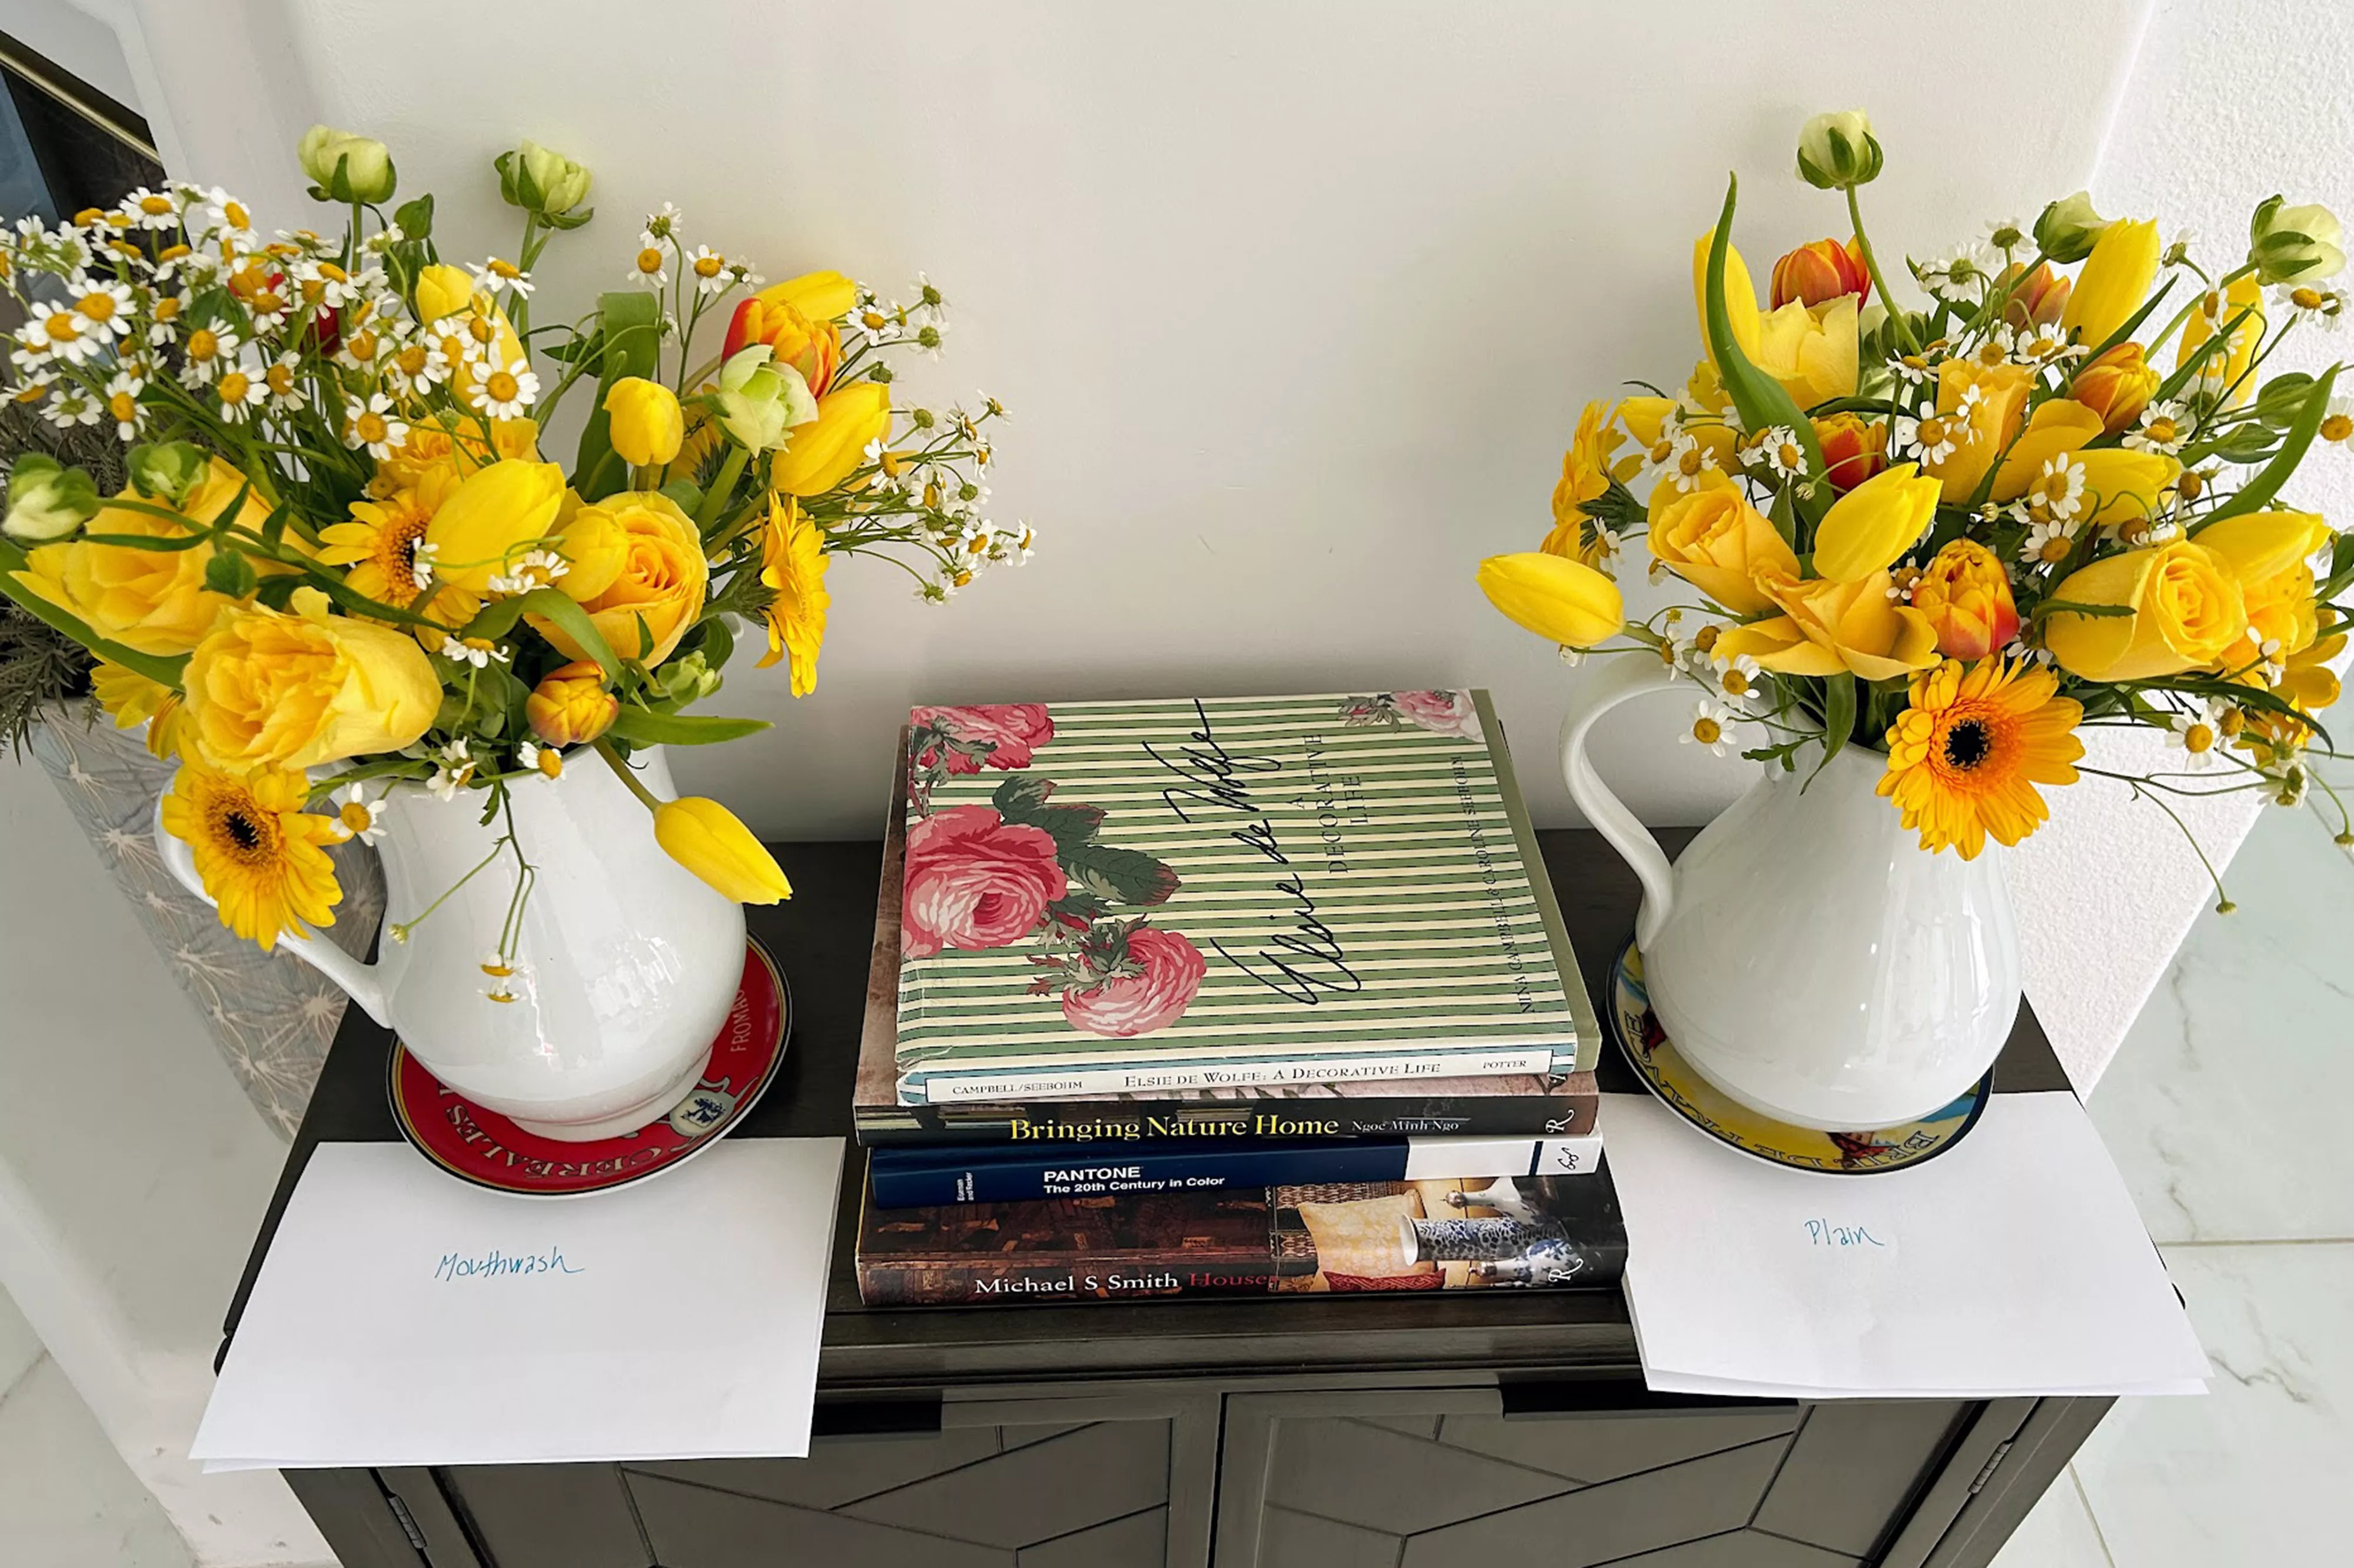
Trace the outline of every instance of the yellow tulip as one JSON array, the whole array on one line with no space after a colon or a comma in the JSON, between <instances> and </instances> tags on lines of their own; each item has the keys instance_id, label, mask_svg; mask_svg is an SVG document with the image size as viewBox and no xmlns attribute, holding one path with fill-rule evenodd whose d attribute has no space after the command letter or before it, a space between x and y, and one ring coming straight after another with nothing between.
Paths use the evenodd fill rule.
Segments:
<instances>
[{"instance_id":1,"label":"yellow tulip","mask_svg":"<svg viewBox=\"0 0 2354 1568\"><path fill-rule=\"evenodd\" d=\"M2053 398L2038 406L2024 429L2008 448L1988 494L1998 503L2008 503L2026 493L2052 457L2077 451L2104 432L2105 422L2099 411L2068 398Z\"/></svg>"},{"instance_id":2,"label":"yellow tulip","mask_svg":"<svg viewBox=\"0 0 2354 1568\"><path fill-rule=\"evenodd\" d=\"M2224 291L2205 293L2184 323L2176 362L2178 370L2190 362L2201 347L2237 320L2226 347L2201 359L2194 385L2207 397L2222 397L2227 408L2244 402L2253 394L2255 378L2249 373L2252 360L2265 331L2261 285L2252 274L2232 281Z\"/></svg>"},{"instance_id":3,"label":"yellow tulip","mask_svg":"<svg viewBox=\"0 0 2354 1568\"><path fill-rule=\"evenodd\" d=\"M667 464L678 452L684 438L684 418L678 399L669 387L644 378L632 376L619 379L606 396L603 407L610 418L610 440L614 451L633 467Z\"/></svg>"},{"instance_id":4,"label":"yellow tulip","mask_svg":"<svg viewBox=\"0 0 2354 1568\"><path fill-rule=\"evenodd\" d=\"M175 551L153 551L80 539L37 546L14 580L35 595L81 620L95 634L137 652L169 657L186 652L209 630L220 611L237 601L205 587L206 570L216 548L209 541ZM176 540L210 524L245 491L236 524L258 532L271 508L228 463L215 458L178 508L185 524L142 510L103 504L88 524L89 532ZM151 507L163 502L125 490L120 498Z\"/></svg>"},{"instance_id":5,"label":"yellow tulip","mask_svg":"<svg viewBox=\"0 0 2354 1568\"><path fill-rule=\"evenodd\" d=\"M1496 556L1481 562L1477 582L1497 609L1525 629L1562 646L1588 647L1618 632L1624 622L1623 600L1617 586L1601 572L1575 560L1539 552Z\"/></svg>"},{"instance_id":6,"label":"yellow tulip","mask_svg":"<svg viewBox=\"0 0 2354 1568\"><path fill-rule=\"evenodd\" d=\"M2100 414L2105 430L2113 433L2124 431L2136 422L2163 381L2159 373L2147 363L2145 351L2140 344L2127 341L2096 355L2078 370L2070 384L2070 397Z\"/></svg>"},{"instance_id":7,"label":"yellow tulip","mask_svg":"<svg viewBox=\"0 0 2354 1568\"><path fill-rule=\"evenodd\" d=\"M2082 519L2087 526L2115 526L2131 536L2141 524L2158 516L2164 510L2161 497L2181 470L2176 459L2162 454L2114 448L2099 448L2079 450L2071 460L2084 470L2084 495L2088 506Z\"/></svg>"},{"instance_id":8,"label":"yellow tulip","mask_svg":"<svg viewBox=\"0 0 2354 1568\"><path fill-rule=\"evenodd\" d=\"M188 726L196 747L212 765L234 771L265 766L299 770L354 756L399 750L422 736L438 712L443 693L432 665L412 637L376 622L331 613L325 595L308 587L296 589L285 613L257 604L233 610L195 647L185 674Z\"/></svg>"},{"instance_id":9,"label":"yellow tulip","mask_svg":"<svg viewBox=\"0 0 2354 1568\"><path fill-rule=\"evenodd\" d=\"M475 296L474 280L463 268L439 262L421 269L415 288L418 320L429 325L452 313L468 309Z\"/></svg>"},{"instance_id":10,"label":"yellow tulip","mask_svg":"<svg viewBox=\"0 0 2354 1568\"><path fill-rule=\"evenodd\" d=\"M1858 384L1859 296L1849 293L1813 308L1795 300L1762 318L1752 359L1758 368L1777 380L1800 408L1808 408L1833 398L1852 396Z\"/></svg>"},{"instance_id":11,"label":"yellow tulip","mask_svg":"<svg viewBox=\"0 0 2354 1568\"><path fill-rule=\"evenodd\" d=\"M2063 669L2088 681L2111 682L2148 679L2215 665L2245 638L2247 621L2242 588L2226 560L2199 543L2179 540L2096 560L2068 577L2052 590L2051 598L2074 604L2125 607L2133 613L2099 617L2053 610L2044 623L2043 642Z\"/></svg>"},{"instance_id":12,"label":"yellow tulip","mask_svg":"<svg viewBox=\"0 0 2354 1568\"><path fill-rule=\"evenodd\" d=\"M509 574L514 559L541 543L551 532L565 494L564 474L557 464L518 461L494 462L464 478L429 519L424 538L434 548L431 559L434 580L478 596L489 591L491 578Z\"/></svg>"},{"instance_id":13,"label":"yellow tulip","mask_svg":"<svg viewBox=\"0 0 2354 1568\"><path fill-rule=\"evenodd\" d=\"M1754 363L1757 356L1760 328L1760 314L1754 283L1737 248L1728 243L1723 281L1725 302L1734 344ZM1693 281L1702 342L1705 348L1711 343L1707 327L1707 282L1709 261L1715 231L1712 230L1696 239L1693 256ZM1706 348L1710 364L1714 362L1713 348Z\"/></svg>"},{"instance_id":14,"label":"yellow tulip","mask_svg":"<svg viewBox=\"0 0 2354 1568\"><path fill-rule=\"evenodd\" d=\"M2020 430L2033 378L2027 367L2010 363L1988 367L1974 360L1949 359L1939 364L1936 410L1941 417L1959 414L1971 388L1978 393L1954 450L1941 461L1923 463L1923 470L1940 481L1945 500L1955 505L1968 504L1979 483Z\"/></svg>"},{"instance_id":15,"label":"yellow tulip","mask_svg":"<svg viewBox=\"0 0 2354 1568\"><path fill-rule=\"evenodd\" d=\"M1687 382L1687 392L1699 412L1678 427L1691 437L1718 469L1731 473L1737 461L1738 438L1729 423L1721 418L1731 406L1711 363L1702 358ZM1664 461L1663 440L1672 433L1669 421L1678 405L1675 399L1640 395L1621 401L1618 419L1642 446L1651 452L1654 461ZM1632 478L1632 471L1619 477Z\"/></svg>"},{"instance_id":16,"label":"yellow tulip","mask_svg":"<svg viewBox=\"0 0 2354 1568\"><path fill-rule=\"evenodd\" d=\"M727 809L706 798L688 797L658 804L653 812L656 841L667 854L726 897L743 904L771 905L791 896L790 885L770 853Z\"/></svg>"},{"instance_id":17,"label":"yellow tulip","mask_svg":"<svg viewBox=\"0 0 2354 1568\"><path fill-rule=\"evenodd\" d=\"M892 418L888 389L885 385L866 379L838 387L818 400L816 419L793 428L771 461L770 480L774 489L800 497L816 496L837 486L862 464L866 445L886 435Z\"/></svg>"},{"instance_id":18,"label":"yellow tulip","mask_svg":"<svg viewBox=\"0 0 2354 1568\"><path fill-rule=\"evenodd\" d=\"M1675 399L1651 396L1637 396L1625 398L1618 407L1618 418L1638 443L1646 448L1655 445L1661 440L1668 421L1676 407Z\"/></svg>"},{"instance_id":19,"label":"yellow tulip","mask_svg":"<svg viewBox=\"0 0 2354 1568\"><path fill-rule=\"evenodd\" d=\"M2097 347L2115 333L2146 301L2159 265L2161 244L2155 221L2123 219L2110 223L2101 233L2080 270L2061 319L2062 329L2075 332L2079 343Z\"/></svg>"},{"instance_id":20,"label":"yellow tulip","mask_svg":"<svg viewBox=\"0 0 2354 1568\"><path fill-rule=\"evenodd\" d=\"M1653 491L1647 538L1652 555L1721 606L1740 616L1761 613L1772 606L1752 579L1759 573L1777 570L1795 577L1799 567L1795 554L1769 519L1744 499L1738 485L1720 473L1707 478L1692 492L1679 492L1671 482L1661 482Z\"/></svg>"},{"instance_id":21,"label":"yellow tulip","mask_svg":"<svg viewBox=\"0 0 2354 1568\"><path fill-rule=\"evenodd\" d=\"M582 606L615 655L652 666L666 658L703 612L708 580L708 564L695 525L670 498L656 492L624 492L579 509L565 525L559 546L573 567L556 585ZM535 615L526 619L552 645L573 660L588 654L555 622Z\"/></svg>"},{"instance_id":22,"label":"yellow tulip","mask_svg":"<svg viewBox=\"0 0 2354 1568\"><path fill-rule=\"evenodd\" d=\"M2258 582L2304 563L2329 542L2334 533L2320 514L2277 509L2243 514L2210 524L2198 531L2196 542L2221 556L2243 583Z\"/></svg>"},{"instance_id":23,"label":"yellow tulip","mask_svg":"<svg viewBox=\"0 0 2354 1568\"><path fill-rule=\"evenodd\" d=\"M2018 631L2020 622L2007 571L2001 561L1983 545L1967 538L1956 538L1945 545L1924 570L1913 590L1912 602L1935 626L1940 652L1947 658L1975 662L2007 645Z\"/></svg>"},{"instance_id":24,"label":"yellow tulip","mask_svg":"<svg viewBox=\"0 0 2354 1568\"><path fill-rule=\"evenodd\" d=\"M1893 599L1890 575L1883 570L1852 582L1772 576L1760 578L1760 587L1785 612L1774 618L1726 628L1719 636L1713 652L1722 660L1749 655L1762 667L1780 673L1825 676L1850 671L1864 681L1891 679L1935 663L1938 658L1935 629L1923 611Z\"/></svg>"},{"instance_id":25,"label":"yellow tulip","mask_svg":"<svg viewBox=\"0 0 2354 1568\"><path fill-rule=\"evenodd\" d=\"M1817 531L1813 567L1823 578L1852 582L1884 571L1926 534L1940 495L1938 481L1920 476L1915 463L1897 464L1850 490L1830 505Z\"/></svg>"}]
</instances>

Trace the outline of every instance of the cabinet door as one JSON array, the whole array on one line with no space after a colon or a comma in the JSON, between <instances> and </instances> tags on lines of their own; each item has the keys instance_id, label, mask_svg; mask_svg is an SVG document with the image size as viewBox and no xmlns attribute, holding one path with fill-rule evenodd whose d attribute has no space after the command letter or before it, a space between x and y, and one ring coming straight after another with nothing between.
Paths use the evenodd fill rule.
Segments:
<instances>
[{"instance_id":1,"label":"cabinet door","mask_svg":"<svg viewBox=\"0 0 2354 1568\"><path fill-rule=\"evenodd\" d=\"M809 1458L632 1462L618 1466L507 1467L446 1471L498 1568L1204 1568L1216 1447L1216 1400L1210 1395L1156 1399L1034 1399L942 1404L938 1430L813 1438Z\"/></svg>"},{"instance_id":2,"label":"cabinet door","mask_svg":"<svg viewBox=\"0 0 2354 1568\"><path fill-rule=\"evenodd\" d=\"M1623 1561L1647 1568L1845 1568L1870 1559L1900 1524L1914 1496L1942 1462L1971 1406L1953 1402L1847 1402L1814 1405L1733 1404L1639 1412L1570 1410L1508 1414L1496 1390L1458 1389L1233 1396L1227 1403L1217 1568L1484 1568L1518 1561L1570 1568Z\"/></svg>"}]
</instances>

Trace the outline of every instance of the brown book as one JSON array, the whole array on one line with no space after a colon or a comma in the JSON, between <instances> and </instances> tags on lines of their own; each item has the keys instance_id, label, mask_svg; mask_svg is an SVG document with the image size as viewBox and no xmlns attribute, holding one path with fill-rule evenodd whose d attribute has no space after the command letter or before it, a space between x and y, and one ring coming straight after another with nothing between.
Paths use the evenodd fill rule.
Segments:
<instances>
[{"instance_id":1,"label":"brown book","mask_svg":"<svg viewBox=\"0 0 2354 1568\"><path fill-rule=\"evenodd\" d=\"M854 1106L857 1139L864 1144L1130 1141L1139 1139L1485 1136L1573 1137L1596 1131L1598 1095L1592 1073L1358 1081L1180 1092L1163 1099L1136 1095L1044 1097L950 1105L903 1104L898 1091L897 1019L907 804L906 789L895 786L885 840ZM907 779L910 731L902 729L895 779Z\"/></svg>"},{"instance_id":2,"label":"brown book","mask_svg":"<svg viewBox=\"0 0 2354 1568\"><path fill-rule=\"evenodd\" d=\"M874 1307L1153 1299L1183 1297L1344 1294L1611 1286L1623 1271L1626 1235L1607 1170L1580 1178L1476 1178L1108 1195L906 1209L863 1205L855 1257L863 1302Z\"/></svg>"}]
</instances>

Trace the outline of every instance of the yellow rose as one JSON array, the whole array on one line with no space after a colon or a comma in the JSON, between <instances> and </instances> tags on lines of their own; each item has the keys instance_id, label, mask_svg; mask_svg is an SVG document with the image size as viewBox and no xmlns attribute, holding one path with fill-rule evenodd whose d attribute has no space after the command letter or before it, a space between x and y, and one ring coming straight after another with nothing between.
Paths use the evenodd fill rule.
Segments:
<instances>
[{"instance_id":1,"label":"yellow rose","mask_svg":"<svg viewBox=\"0 0 2354 1568\"><path fill-rule=\"evenodd\" d=\"M1952 452L1938 461L1923 463L1923 470L1940 481L1946 501L1956 505L1969 504L1980 482L2020 430L2033 376L2026 367L2010 363L1989 367L1970 360L1948 360L1939 364L1936 411L1940 417L1958 417L1967 400L1970 413L1955 433L1958 438Z\"/></svg>"},{"instance_id":2,"label":"yellow rose","mask_svg":"<svg viewBox=\"0 0 2354 1568\"><path fill-rule=\"evenodd\" d=\"M1478 584L1498 609L1523 628L1564 646L1585 647L1603 641L1618 631L1624 623L1623 601L1617 586L1596 569L1562 556L1534 552L1489 557L1478 568Z\"/></svg>"},{"instance_id":3,"label":"yellow rose","mask_svg":"<svg viewBox=\"0 0 2354 1568\"><path fill-rule=\"evenodd\" d=\"M709 568L695 525L675 503L658 492L625 492L580 508L565 526L559 546L573 567L557 584L587 610L615 655L653 665L667 656L703 612ZM528 620L552 645L573 660L588 656L557 624L534 615Z\"/></svg>"},{"instance_id":4,"label":"yellow rose","mask_svg":"<svg viewBox=\"0 0 2354 1568\"><path fill-rule=\"evenodd\" d=\"M566 490L561 467L552 463L501 461L466 476L434 513L425 531L435 581L477 595L489 591L491 578L508 574L515 558L540 544L550 533Z\"/></svg>"},{"instance_id":5,"label":"yellow rose","mask_svg":"<svg viewBox=\"0 0 2354 1568\"><path fill-rule=\"evenodd\" d=\"M186 673L187 719L195 747L212 765L233 771L265 766L301 769L354 756L398 750L419 739L432 724L443 694L431 664L413 638L376 622L329 614L329 601L318 589L296 588L287 613L251 604L231 612L196 646Z\"/></svg>"},{"instance_id":6,"label":"yellow rose","mask_svg":"<svg viewBox=\"0 0 2354 1568\"><path fill-rule=\"evenodd\" d=\"M2147 679L2214 665L2245 636L2247 621L2242 588L2226 561L2200 543L2178 541L2101 558L2073 573L2052 590L2051 598L2071 603L2125 607L2133 612L2123 616L2088 616L2055 609L2044 622L2043 642L2063 668L2084 679L2106 682Z\"/></svg>"},{"instance_id":7,"label":"yellow rose","mask_svg":"<svg viewBox=\"0 0 2354 1568\"><path fill-rule=\"evenodd\" d=\"M80 539L36 546L15 579L29 591L82 621L96 635L139 652L169 657L186 652L208 631L221 610L237 601L203 586L214 546L208 541L177 551L152 551ZM187 524L124 507L102 506L88 524L87 533L175 539L211 524L246 486L242 475L216 457L207 473L178 508ZM259 532L270 506L249 488L236 518L238 525ZM153 506L163 503L127 490L118 498Z\"/></svg>"},{"instance_id":8,"label":"yellow rose","mask_svg":"<svg viewBox=\"0 0 2354 1568\"><path fill-rule=\"evenodd\" d=\"M550 746L562 747L590 743L602 735L618 716L619 702L604 684L600 668L591 660L579 660L557 668L543 677L525 703L525 718L535 736Z\"/></svg>"},{"instance_id":9,"label":"yellow rose","mask_svg":"<svg viewBox=\"0 0 2354 1568\"><path fill-rule=\"evenodd\" d=\"M610 418L610 440L614 451L633 467L668 464L677 454L684 438L684 419L679 402L670 388L645 378L632 376L619 379L606 396L603 407Z\"/></svg>"},{"instance_id":10,"label":"yellow rose","mask_svg":"<svg viewBox=\"0 0 2354 1568\"><path fill-rule=\"evenodd\" d=\"M2202 296L2184 323L2176 362L2178 371L2205 344L2236 321L2226 347L2201 359L2194 385L2207 397L2222 397L2227 408L2244 402L2253 394L2255 378L2250 372L2251 363L2265 330L2261 287L2254 275L2239 278L2220 292L2211 291Z\"/></svg>"},{"instance_id":11,"label":"yellow rose","mask_svg":"<svg viewBox=\"0 0 2354 1568\"><path fill-rule=\"evenodd\" d=\"M771 855L737 819L715 800L689 796L656 806L653 829L659 845L673 859L726 897L739 903L772 905L792 895L790 884Z\"/></svg>"},{"instance_id":12,"label":"yellow rose","mask_svg":"<svg viewBox=\"0 0 2354 1568\"><path fill-rule=\"evenodd\" d=\"M2155 221L2146 220L2115 220L2104 228L2079 272L2060 322L2063 330L2075 332L2079 343L2096 348L2119 328L2146 301L2159 264L2161 246Z\"/></svg>"},{"instance_id":13,"label":"yellow rose","mask_svg":"<svg viewBox=\"0 0 2354 1568\"><path fill-rule=\"evenodd\" d=\"M1841 495L1828 511L1817 531L1813 567L1822 577L1852 582L1882 572L1926 533L1939 498L1939 482L1920 476L1914 463L1899 463Z\"/></svg>"},{"instance_id":14,"label":"yellow rose","mask_svg":"<svg viewBox=\"0 0 2354 1568\"><path fill-rule=\"evenodd\" d=\"M1776 379L1802 409L1854 394L1858 378L1858 326L1860 296L1845 293L1823 304L1811 307L1794 300L1762 318L1752 359L1758 368Z\"/></svg>"},{"instance_id":15,"label":"yellow rose","mask_svg":"<svg viewBox=\"0 0 2354 1568\"><path fill-rule=\"evenodd\" d=\"M2037 407L2026 428L2009 447L1989 492L1990 499L2006 503L2027 492L2052 457L2077 451L2104 432L2105 422L2100 413L2086 405L2066 398L2053 398Z\"/></svg>"},{"instance_id":16,"label":"yellow rose","mask_svg":"<svg viewBox=\"0 0 2354 1568\"><path fill-rule=\"evenodd\" d=\"M1752 579L1761 572L1778 571L1795 577L1799 567L1793 550L1766 516L1749 503L1734 482L1720 474L1707 477L1694 491L1679 493L1671 483L1662 482L1654 489L1647 537L1651 554L1710 599L1738 615L1758 614L1772 607Z\"/></svg>"},{"instance_id":17,"label":"yellow rose","mask_svg":"<svg viewBox=\"0 0 2354 1568\"><path fill-rule=\"evenodd\" d=\"M1829 579L1800 580L1781 575L1761 577L1759 586L1785 613L1769 619L1724 629L1717 640L1713 653L1725 662L1746 654L1766 669L1786 674L1828 676L1848 671L1867 681L1891 679L1937 662L1936 630L1920 610L1893 599L1890 575L1883 570L1850 583Z\"/></svg>"},{"instance_id":18,"label":"yellow rose","mask_svg":"<svg viewBox=\"0 0 2354 1568\"><path fill-rule=\"evenodd\" d=\"M770 479L774 489L800 497L819 495L839 484L862 464L866 445L885 436L890 426L891 411L887 387L873 381L860 381L834 389L818 400L816 419L793 428L771 460Z\"/></svg>"}]
</instances>

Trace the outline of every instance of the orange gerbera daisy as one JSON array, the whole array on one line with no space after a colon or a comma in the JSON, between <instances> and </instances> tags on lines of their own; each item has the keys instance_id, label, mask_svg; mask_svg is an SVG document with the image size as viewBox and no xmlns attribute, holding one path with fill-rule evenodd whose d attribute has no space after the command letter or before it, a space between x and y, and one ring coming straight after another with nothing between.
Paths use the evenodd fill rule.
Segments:
<instances>
[{"instance_id":1,"label":"orange gerbera daisy","mask_svg":"<svg viewBox=\"0 0 2354 1568\"><path fill-rule=\"evenodd\" d=\"M1952 845L1967 860L1979 853L1988 835L2009 846L2031 833L2050 813L2035 786L2073 783L2084 747L2073 732L2083 715L2080 703L2056 695L2058 675L2027 662L1988 658L1968 667L1950 659L1912 677L1910 705L1886 733L1889 765L1876 789L1901 809L1904 828L1919 830L1923 849L1935 853Z\"/></svg>"}]
</instances>

